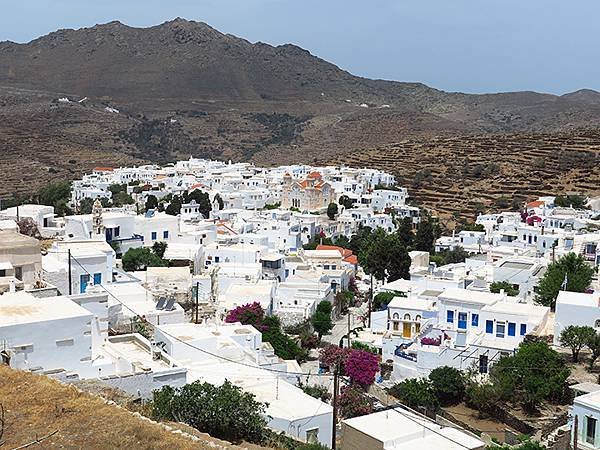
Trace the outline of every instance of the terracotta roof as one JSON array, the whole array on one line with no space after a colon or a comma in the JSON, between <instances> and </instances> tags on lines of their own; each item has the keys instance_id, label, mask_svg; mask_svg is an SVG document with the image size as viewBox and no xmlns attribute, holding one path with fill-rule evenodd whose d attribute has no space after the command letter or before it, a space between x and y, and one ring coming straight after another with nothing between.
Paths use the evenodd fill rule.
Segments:
<instances>
[{"instance_id":1,"label":"terracotta roof","mask_svg":"<svg viewBox=\"0 0 600 450\"><path fill-rule=\"evenodd\" d=\"M527 208L535 208L540 207L545 205L545 202L540 200L536 200L538 201L533 201L526 204Z\"/></svg>"},{"instance_id":2,"label":"terracotta roof","mask_svg":"<svg viewBox=\"0 0 600 450\"><path fill-rule=\"evenodd\" d=\"M97 172L110 172L114 171L114 168L110 167L95 167L93 170Z\"/></svg>"},{"instance_id":3,"label":"terracotta roof","mask_svg":"<svg viewBox=\"0 0 600 450\"><path fill-rule=\"evenodd\" d=\"M356 255L351 255L345 258L344 257L344 261L353 265L357 265L358 263L358 259Z\"/></svg>"},{"instance_id":4,"label":"terracotta roof","mask_svg":"<svg viewBox=\"0 0 600 450\"><path fill-rule=\"evenodd\" d=\"M321 174L319 172L313 171L308 174L307 179L319 179L321 178Z\"/></svg>"},{"instance_id":5,"label":"terracotta roof","mask_svg":"<svg viewBox=\"0 0 600 450\"><path fill-rule=\"evenodd\" d=\"M199 183L192 185L188 190L188 192L191 192L196 189L201 188L206 188L206 186L205 185L201 183Z\"/></svg>"},{"instance_id":6,"label":"terracotta roof","mask_svg":"<svg viewBox=\"0 0 600 450\"><path fill-rule=\"evenodd\" d=\"M339 251L343 258L347 258L353 255L353 254L352 250L343 248L338 246L328 245L317 245L316 250L335 250Z\"/></svg>"}]
</instances>

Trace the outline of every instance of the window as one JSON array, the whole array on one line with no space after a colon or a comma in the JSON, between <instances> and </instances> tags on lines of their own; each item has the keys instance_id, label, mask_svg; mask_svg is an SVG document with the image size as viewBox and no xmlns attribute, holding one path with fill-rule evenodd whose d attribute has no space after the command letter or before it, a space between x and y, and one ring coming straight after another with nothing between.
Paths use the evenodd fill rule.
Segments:
<instances>
[{"instance_id":1,"label":"window","mask_svg":"<svg viewBox=\"0 0 600 450\"><path fill-rule=\"evenodd\" d=\"M154 241L157 239L157 232L151 232L151 240Z\"/></svg>"},{"instance_id":2,"label":"window","mask_svg":"<svg viewBox=\"0 0 600 450\"><path fill-rule=\"evenodd\" d=\"M509 322L508 325L508 336L515 336L516 334L516 324L514 323Z\"/></svg>"},{"instance_id":3,"label":"window","mask_svg":"<svg viewBox=\"0 0 600 450\"><path fill-rule=\"evenodd\" d=\"M306 442L310 444L315 443L315 444L319 442L318 437L319 428L312 428L314 429L310 429L306 430Z\"/></svg>"},{"instance_id":4,"label":"window","mask_svg":"<svg viewBox=\"0 0 600 450\"><path fill-rule=\"evenodd\" d=\"M496 337L500 338L504 338L505 336L505 323L503 322L498 322L496 325Z\"/></svg>"},{"instance_id":5,"label":"window","mask_svg":"<svg viewBox=\"0 0 600 450\"><path fill-rule=\"evenodd\" d=\"M114 237L119 237L120 235L120 226L118 226L114 228Z\"/></svg>"},{"instance_id":6,"label":"window","mask_svg":"<svg viewBox=\"0 0 600 450\"><path fill-rule=\"evenodd\" d=\"M595 445L595 441L596 427L597 420L594 418L587 416L585 418L585 437L586 443L590 444Z\"/></svg>"},{"instance_id":7,"label":"window","mask_svg":"<svg viewBox=\"0 0 600 450\"><path fill-rule=\"evenodd\" d=\"M85 293L90 280L90 275L88 274L84 274L80 275L80 292L81 294Z\"/></svg>"},{"instance_id":8,"label":"window","mask_svg":"<svg viewBox=\"0 0 600 450\"><path fill-rule=\"evenodd\" d=\"M94 276L93 281L94 279L94 285L98 285L102 284L102 274L100 273L95 273Z\"/></svg>"},{"instance_id":9,"label":"window","mask_svg":"<svg viewBox=\"0 0 600 450\"><path fill-rule=\"evenodd\" d=\"M454 311L450 310L448 310L447 313L447 322L449 323L453 323L454 321Z\"/></svg>"},{"instance_id":10,"label":"window","mask_svg":"<svg viewBox=\"0 0 600 450\"><path fill-rule=\"evenodd\" d=\"M170 231L167 230L163 231L163 237L164 239L168 239L169 237L169 232Z\"/></svg>"},{"instance_id":11,"label":"window","mask_svg":"<svg viewBox=\"0 0 600 450\"><path fill-rule=\"evenodd\" d=\"M3 269L1 270L0 271L0 277L5 277L6 275L6 271L7 270Z\"/></svg>"},{"instance_id":12,"label":"window","mask_svg":"<svg viewBox=\"0 0 600 450\"><path fill-rule=\"evenodd\" d=\"M493 321L491 320L486 320L486 333L491 334L493 333Z\"/></svg>"},{"instance_id":13,"label":"window","mask_svg":"<svg viewBox=\"0 0 600 450\"><path fill-rule=\"evenodd\" d=\"M21 267L15 267L15 278L16 278L21 281L23 281L23 268Z\"/></svg>"},{"instance_id":14,"label":"window","mask_svg":"<svg viewBox=\"0 0 600 450\"><path fill-rule=\"evenodd\" d=\"M394 313L393 315L393 319L396 320L400 319L399 318L399 314L398 313Z\"/></svg>"},{"instance_id":15,"label":"window","mask_svg":"<svg viewBox=\"0 0 600 450\"><path fill-rule=\"evenodd\" d=\"M411 319L410 313L409 315L408 313L404 315L403 320L406 321L410 321Z\"/></svg>"},{"instance_id":16,"label":"window","mask_svg":"<svg viewBox=\"0 0 600 450\"><path fill-rule=\"evenodd\" d=\"M484 374L488 372L488 356L486 355L480 355L479 358L479 373Z\"/></svg>"},{"instance_id":17,"label":"window","mask_svg":"<svg viewBox=\"0 0 600 450\"><path fill-rule=\"evenodd\" d=\"M521 324L520 327L520 334L521 336L525 336L527 332L527 324Z\"/></svg>"},{"instance_id":18,"label":"window","mask_svg":"<svg viewBox=\"0 0 600 450\"><path fill-rule=\"evenodd\" d=\"M471 322L473 327L477 327L478 326L479 316L477 313L473 313L471 316Z\"/></svg>"},{"instance_id":19,"label":"window","mask_svg":"<svg viewBox=\"0 0 600 450\"><path fill-rule=\"evenodd\" d=\"M466 329L467 327L467 313L465 312L459 312L458 315L458 328L461 329Z\"/></svg>"}]
</instances>

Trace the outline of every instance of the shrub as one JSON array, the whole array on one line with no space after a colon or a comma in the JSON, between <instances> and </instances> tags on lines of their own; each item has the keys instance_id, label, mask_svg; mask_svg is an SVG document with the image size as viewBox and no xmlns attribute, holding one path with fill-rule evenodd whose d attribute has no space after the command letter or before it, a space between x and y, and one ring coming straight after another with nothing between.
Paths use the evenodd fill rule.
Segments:
<instances>
[{"instance_id":1,"label":"shrub","mask_svg":"<svg viewBox=\"0 0 600 450\"><path fill-rule=\"evenodd\" d=\"M147 267L163 267L168 264L164 261L149 248L145 247L141 247L139 248L134 248L130 249L123 255L122 259L123 269L126 271L131 271L146 270Z\"/></svg>"},{"instance_id":2,"label":"shrub","mask_svg":"<svg viewBox=\"0 0 600 450\"><path fill-rule=\"evenodd\" d=\"M428 408L437 409L439 404L431 381L427 379L414 379L408 379L398 383L389 389L389 393L406 405L412 408L417 408L421 407Z\"/></svg>"},{"instance_id":3,"label":"shrub","mask_svg":"<svg viewBox=\"0 0 600 450\"><path fill-rule=\"evenodd\" d=\"M226 380L220 387L207 383L195 382L176 389L167 386L154 392L152 407L153 418L181 422L217 438L237 442L244 440L256 443L260 443L266 435L265 429L267 422L264 416L266 409L266 405L255 400L254 395L243 391L238 387Z\"/></svg>"},{"instance_id":4,"label":"shrub","mask_svg":"<svg viewBox=\"0 0 600 450\"><path fill-rule=\"evenodd\" d=\"M429 379L431 382L436 396L439 402L443 406L448 406L460 403L464 397L465 389L465 383L463 375L460 371L454 368L446 366L435 368L429 375Z\"/></svg>"}]
</instances>

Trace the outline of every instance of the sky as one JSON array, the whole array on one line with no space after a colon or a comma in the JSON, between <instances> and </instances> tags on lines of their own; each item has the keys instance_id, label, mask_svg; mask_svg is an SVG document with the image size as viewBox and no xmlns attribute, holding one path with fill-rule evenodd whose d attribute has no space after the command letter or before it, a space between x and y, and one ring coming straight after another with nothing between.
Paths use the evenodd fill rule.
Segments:
<instances>
[{"instance_id":1,"label":"sky","mask_svg":"<svg viewBox=\"0 0 600 450\"><path fill-rule=\"evenodd\" d=\"M260 41L275 45L290 43L296 44L354 74L371 78L420 82L439 89L473 93L531 90L560 94L584 88L600 90L600 1L595 0L202 0L6 0L2 4L0 18L0 40L26 42L60 28L78 28L118 20L128 25L144 27L158 24L176 17L205 22L223 32L230 33L254 42Z\"/></svg>"}]
</instances>

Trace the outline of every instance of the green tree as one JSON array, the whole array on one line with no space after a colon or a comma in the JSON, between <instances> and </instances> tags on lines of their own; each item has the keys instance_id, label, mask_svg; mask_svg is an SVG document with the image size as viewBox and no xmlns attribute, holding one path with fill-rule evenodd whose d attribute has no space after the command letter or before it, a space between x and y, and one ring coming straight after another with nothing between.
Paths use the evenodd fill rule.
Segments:
<instances>
[{"instance_id":1,"label":"green tree","mask_svg":"<svg viewBox=\"0 0 600 450\"><path fill-rule=\"evenodd\" d=\"M335 203L333 202L329 204L327 210L327 215L330 220L334 220L336 216L338 213L338 205Z\"/></svg>"},{"instance_id":2,"label":"green tree","mask_svg":"<svg viewBox=\"0 0 600 450\"><path fill-rule=\"evenodd\" d=\"M591 353L590 357L589 366L589 370L593 369L595 361L600 357L600 334L594 332L594 335L589 338L586 344Z\"/></svg>"},{"instance_id":3,"label":"green tree","mask_svg":"<svg viewBox=\"0 0 600 450\"><path fill-rule=\"evenodd\" d=\"M417 228L417 231L414 242L415 248L416 250L421 251L433 252L435 239L435 232L433 223L431 218L427 216L423 216Z\"/></svg>"},{"instance_id":4,"label":"green tree","mask_svg":"<svg viewBox=\"0 0 600 450\"><path fill-rule=\"evenodd\" d=\"M162 241L158 241L153 244L152 249L152 250L158 257L162 259L163 258L166 251L168 245L166 242Z\"/></svg>"},{"instance_id":5,"label":"green tree","mask_svg":"<svg viewBox=\"0 0 600 450\"><path fill-rule=\"evenodd\" d=\"M396 295L395 293L391 292L380 292L374 296L372 306L373 311L379 311L385 309L387 306Z\"/></svg>"},{"instance_id":6,"label":"green tree","mask_svg":"<svg viewBox=\"0 0 600 450\"><path fill-rule=\"evenodd\" d=\"M176 195L171 198L169 204L165 210L166 214L174 216L176 216L180 214L181 208L183 202L181 197L177 195Z\"/></svg>"},{"instance_id":7,"label":"green tree","mask_svg":"<svg viewBox=\"0 0 600 450\"><path fill-rule=\"evenodd\" d=\"M358 255L359 261L367 273L372 274L376 279L392 281L402 278L408 279L411 261L407 251L397 234L388 234L382 228L378 228L372 232L362 245L362 249Z\"/></svg>"},{"instance_id":8,"label":"green tree","mask_svg":"<svg viewBox=\"0 0 600 450\"><path fill-rule=\"evenodd\" d=\"M581 255L573 253L568 253L555 262L549 265L538 286L538 294L536 300L541 304L545 306L549 306L554 309L558 294L561 289L573 292L583 292L589 287L593 277L594 271ZM566 290L564 284L565 280L567 281L566 286Z\"/></svg>"},{"instance_id":9,"label":"green tree","mask_svg":"<svg viewBox=\"0 0 600 450\"><path fill-rule=\"evenodd\" d=\"M565 196L561 195L556 196L554 201L554 205L560 207L572 207L576 209L586 209L586 201L587 201L586 197L579 195L567 195Z\"/></svg>"},{"instance_id":10,"label":"green tree","mask_svg":"<svg viewBox=\"0 0 600 450\"><path fill-rule=\"evenodd\" d=\"M565 346L570 348L572 353L573 361L578 362L580 352L590 341L596 334L594 328L587 326L576 326L570 325L563 329L559 338L561 345Z\"/></svg>"},{"instance_id":11,"label":"green tree","mask_svg":"<svg viewBox=\"0 0 600 450\"><path fill-rule=\"evenodd\" d=\"M429 380L430 380L435 394L439 402L443 406L448 406L460 403L463 399L465 391L465 382L463 374L457 369L446 366L435 368L429 375Z\"/></svg>"},{"instance_id":12,"label":"green tree","mask_svg":"<svg viewBox=\"0 0 600 450\"><path fill-rule=\"evenodd\" d=\"M492 367L490 371L490 379L501 400L507 400L520 401L528 411L535 411L541 401L546 400L558 401L564 399L566 383L570 371L560 354L552 349L544 342L523 342L514 355L501 357Z\"/></svg>"},{"instance_id":13,"label":"green tree","mask_svg":"<svg viewBox=\"0 0 600 450\"><path fill-rule=\"evenodd\" d=\"M184 193L183 198L181 203L189 203L192 201L194 201L198 204L200 213L206 218L209 218L212 207L208 193L196 189L189 193ZM176 214L179 214L179 208Z\"/></svg>"},{"instance_id":14,"label":"green tree","mask_svg":"<svg viewBox=\"0 0 600 450\"><path fill-rule=\"evenodd\" d=\"M86 197L79 201L79 214L90 214L92 213L93 205L95 200L91 198Z\"/></svg>"},{"instance_id":15,"label":"green tree","mask_svg":"<svg viewBox=\"0 0 600 450\"><path fill-rule=\"evenodd\" d=\"M120 191L115 194L114 194L112 198L112 202L115 207L120 207L124 205L130 205L135 203L134 199L125 191Z\"/></svg>"},{"instance_id":16,"label":"green tree","mask_svg":"<svg viewBox=\"0 0 600 450\"><path fill-rule=\"evenodd\" d=\"M322 300L317 306L316 311L311 320L313 327L317 333L320 341L323 335L329 333L333 327L331 318L332 306L330 302L326 300Z\"/></svg>"},{"instance_id":17,"label":"green tree","mask_svg":"<svg viewBox=\"0 0 600 450\"><path fill-rule=\"evenodd\" d=\"M359 226L357 233L352 236L349 243L348 248L353 251L354 255L359 255L366 247L371 240L372 239L373 229L369 227Z\"/></svg>"},{"instance_id":18,"label":"green tree","mask_svg":"<svg viewBox=\"0 0 600 450\"><path fill-rule=\"evenodd\" d=\"M485 227L481 224L471 223L465 223L460 226L458 231L472 231L483 232L485 231ZM506 208L509 207L507 203Z\"/></svg>"},{"instance_id":19,"label":"green tree","mask_svg":"<svg viewBox=\"0 0 600 450\"><path fill-rule=\"evenodd\" d=\"M71 192L71 184L65 180L60 182L52 183L43 188L39 192L39 203L45 205L52 206L56 206L59 201L64 201L65 203L69 201Z\"/></svg>"},{"instance_id":20,"label":"green tree","mask_svg":"<svg viewBox=\"0 0 600 450\"><path fill-rule=\"evenodd\" d=\"M398 227L396 232L404 245L407 249L411 247L413 243L414 239L413 226L412 217L405 217L400 219L398 223Z\"/></svg>"},{"instance_id":21,"label":"green tree","mask_svg":"<svg viewBox=\"0 0 600 450\"><path fill-rule=\"evenodd\" d=\"M145 247L141 247L139 248L134 248L130 249L123 255L122 259L123 269L126 271L133 271L146 270L147 267L163 267L167 265L160 257L149 248Z\"/></svg>"},{"instance_id":22,"label":"green tree","mask_svg":"<svg viewBox=\"0 0 600 450\"><path fill-rule=\"evenodd\" d=\"M418 408L420 407L436 409L439 405L433 386L430 380L424 379L411 378L396 384L389 389L389 393L410 408Z\"/></svg>"},{"instance_id":23,"label":"green tree","mask_svg":"<svg viewBox=\"0 0 600 450\"><path fill-rule=\"evenodd\" d=\"M154 419L182 422L202 432L207 433L216 438L237 442L244 440L255 443L261 443L266 435L266 428L267 422L265 418L266 404L257 401L254 395L243 391L237 386L226 380L220 387L207 383L195 382L176 389L167 386L153 393L152 412Z\"/></svg>"},{"instance_id":24,"label":"green tree","mask_svg":"<svg viewBox=\"0 0 600 450\"><path fill-rule=\"evenodd\" d=\"M489 383L482 384L476 383L470 383L465 390L465 401L468 406L484 413L489 413L495 408L499 400L499 396L495 387L495 386Z\"/></svg>"},{"instance_id":25,"label":"green tree","mask_svg":"<svg viewBox=\"0 0 600 450\"><path fill-rule=\"evenodd\" d=\"M512 284L506 281L497 281L490 284L489 288L490 292L494 293L498 293L502 290L509 296L517 296L519 293L519 289L514 287Z\"/></svg>"},{"instance_id":26,"label":"green tree","mask_svg":"<svg viewBox=\"0 0 600 450\"><path fill-rule=\"evenodd\" d=\"M345 209L349 209L353 208L353 203L351 199L346 195L341 195L338 201L338 203L343 206L344 206Z\"/></svg>"},{"instance_id":27,"label":"green tree","mask_svg":"<svg viewBox=\"0 0 600 450\"><path fill-rule=\"evenodd\" d=\"M158 200L156 196L149 194L146 198L145 207L145 211L151 210L155 210L158 208L159 204Z\"/></svg>"}]
</instances>

